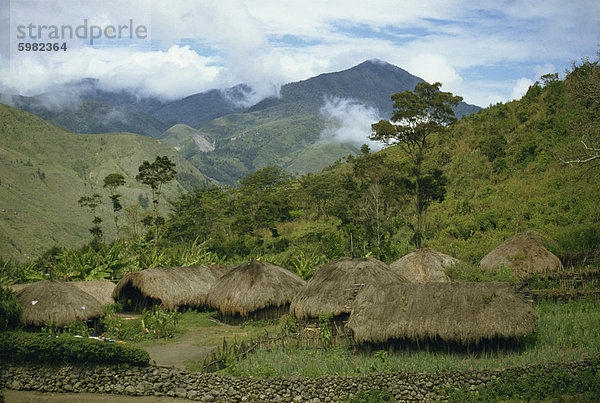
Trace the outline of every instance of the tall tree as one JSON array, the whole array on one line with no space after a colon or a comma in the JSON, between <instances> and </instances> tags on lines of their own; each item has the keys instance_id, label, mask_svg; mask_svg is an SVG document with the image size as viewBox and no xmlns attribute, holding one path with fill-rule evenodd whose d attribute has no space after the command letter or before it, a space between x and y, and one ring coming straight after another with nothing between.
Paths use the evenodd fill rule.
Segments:
<instances>
[{"instance_id":1,"label":"tall tree","mask_svg":"<svg viewBox=\"0 0 600 403\"><path fill-rule=\"evenodd\" d=\"M285 188L289 185L290 177L280 167L268 166L246 176L239 181L240 185L237 191L237 195L232 206L232 213L235 218L231 227L239 234L252 234L259 229L269 229L274 237L278 237L277 223L289 221L291 209L289 191Z\"/></svg>"},{"instance_id":2,"label":"tall tree","mask_svg":"<svg viewBox=\"0 0 600 403\"><path fill-rule=\"evenodd\" d=\"M599 60L594 62L586 60L579 65L574 65L571 72L567 75L566 80L569 92L585 107L585 113L572 119L571 131L580 136L581 147L579 151L569 153L575 156L567 160L563 159L563 163L570 165L586 164L591 163L597 164L600 160L600 51L598 54Z\"/></svg>"},{"instance_id":3,"label":"tall tree","mask_svg":"<svg viewBox=\"0 0 600 403\"><path fill-rule=\"evenodd\" d=\"M456 120L452 107L458 104L463 99L450 93L440 91L441 83L437 82L433 84L423 82L416 85L414 91L406 91L392 95L394 111L390 120L383 120L372 125L371 140L380 141L387 145L397 145L410 159L413 165L412 174L414 181L416 224L413 229L413 242L417 248L422 247L424 221L424 212L428 205L423 187L423 178L425 174L423 167L425 152L430 145L428 139L434 133L440 133L446 130L447 126ZM440 193L436 188L435 193Z\"/></svg>"},{"instance_id":4,"label":"tall tree","mask_svg":"<svg viewBox=\"0 0 600 403\"><path fill-rule=\"evenodd\" d=\"M175 176L177 172L175 168L176 164L171 161L167 156L157 156L154 162L144 161L138 168L139 173L136 177L136 180L151 187L152 200L153 206L153 212L152 219L155 231L155 242L159 241L158 240L160 223L164 223L164 218L159 215L158 205L163 185L171 181Z\"/></svg>"},{"instance_id":5,"label":"tall tree","mask_svg":"<svg viewBox=\"0 0 600 403\"><path fill-rule=\"evenodd\" d=\"M102 222L102 218L97 215L97 207L100 205L102 197L99 193L95 193L90 196L83 196L77 201L81 207L88 207L93 216L93 221L92 219L93 226L89 230L92 235L95 242L101 242L102 238L103 232L100 226Z\"/></svg>"},{"instance_id":6,"label":"tall tree","mask_svg":"<svg viewBox=\"0 0 600 403\"><path fill-rule=\"evenodd\" d=\"M118 220L118 215L119 211L123 209L120 199L122 195L117 193L117 189L125 184L125 177L121 174L117 173L113 173L108 175L104 179L104 183L103 187L108 188L109 192L109 197L112 203L117 238L120 238Z\"/></svg>"}]
</instances>

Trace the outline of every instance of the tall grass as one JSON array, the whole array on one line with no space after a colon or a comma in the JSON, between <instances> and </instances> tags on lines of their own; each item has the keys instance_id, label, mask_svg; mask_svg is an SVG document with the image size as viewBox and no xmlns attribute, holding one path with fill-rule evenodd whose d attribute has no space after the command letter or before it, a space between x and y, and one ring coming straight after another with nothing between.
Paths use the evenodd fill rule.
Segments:
<instances>
[{"instance_id":1,"label":"tall grass","mask_svg":"<svg viewBox=\"0 0 600 403\"><path fill-rule=\"evenodd\" d=\"M81 280L97 280L101 279L118 280L128 272L138 271L154 267L164 267L185 266L207 264L222 264L225 259L205 249L203 245L196 242L167 247L163 246L155 247L154 242L141 239L119 240L110 244L92 243L79 249L71 249L53 248L35 261L26 265L11 265L7 263L0 264L0 284L22 283L41 280L47 278L61 279L66 281Z\"/></svg>"},{"instance_id":2,"label":"tall grass","mask_svg":"<svg viewBox=\"0 0 600 403\"><path fill-rule=\"evenodd\" d=\"M417 372L434 372L444 370L490 369L546 363L552 361L570 361L600 354L600 299L584 299L565 303L546 301L540 302L534 307L541 317L536 324L535 333L524 340L525 347L520 351L504 351L473 354L450 354L438 352L415 351L408 353L391 353L380 351L374 354L354 353L346 346L338 346L328 349L294 346L284 348L262 349L224 370L233 375L248 376L303 376L314 377L330 375L365 375L376 372L410 371Z\"/></svg>"}]
</instances>

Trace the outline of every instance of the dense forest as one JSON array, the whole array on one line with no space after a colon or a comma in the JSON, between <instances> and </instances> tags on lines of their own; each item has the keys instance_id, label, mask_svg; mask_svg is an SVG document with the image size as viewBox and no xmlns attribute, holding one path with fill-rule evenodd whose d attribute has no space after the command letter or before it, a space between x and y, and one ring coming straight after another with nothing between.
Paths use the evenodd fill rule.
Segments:
<instances>
[{"instance_id":1,"label":"dense forest","mask_svg":"<svg viewBox=\"0 0 600 403\"><path fill-rule=\"evenodd\" d=\"M400 146L390 146L379 152L372 152L364 145L359 156L349 156L318 173L292 177L278 167L266 167L239 180L238 186L196 188L171 200L170 212L157 232L153 227L141 238L115 240L112 244L93 242L79 250L52 249L33 263L22 266L0 261L2 281L22 281L51 270L59 277L70 278L119 277L125 272L158 265L180 265L211 261L221 263L238 262L253 258L269 260L296 271L307 279L318 265L340 256L371 256L390 262L415 249L415 165ZM600 68L599 63L586 60L573 66L563 80L556 74L543 75L520 100L493 105L431 134L424 152L420 187L423 217L422 244L474 264L503 240L519 232L532 229L548 237L550 249L568 265L582 265L597 257L600 240L600 189L597 175L600 111ZM107 226L112 217L103 217Z\"/></svg>"}]
</instances>

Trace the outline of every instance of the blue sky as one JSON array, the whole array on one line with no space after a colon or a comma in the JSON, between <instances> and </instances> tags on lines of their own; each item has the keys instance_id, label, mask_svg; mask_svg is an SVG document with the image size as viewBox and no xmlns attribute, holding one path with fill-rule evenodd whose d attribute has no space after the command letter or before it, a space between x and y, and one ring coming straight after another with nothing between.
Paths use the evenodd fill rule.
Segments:
<instances>
[{"instance_id":1,"label":"blue sky","mask_svg":"<svg viewBox=\"0 0 600 403\"><path fill-rule=\"evenodd\" d=\"M29 94L47 91L56 85L85 77L97 77L106 88L126 88L143 95L158 95L172 99L215 88L224 88L243 82L253 85L256 99L277 93L283 83L305 79L321 73L347 69L368 59L382 59L429 81L442 81L443 88L465 97L465 101L483 106L520 97L533 82L545 73L557 72L562 75L571 63L585 57L595 59L600 43L600 4L597 0L553 1L524 0L502 1L457 1L453 0L412 2L388 0L361 1L273 0L232 1L226 0L135 0L77 1L1 0L5 6L0 9L0 20L12 23L10 31L0 31L0 91ZM150 37L143 40L106 40L93 47L83 40L69 44L68 52L43 54L16 52L14 24L24 22L38 24L79 24L84 18L101 27L134 19L137 23L149 25Z\"/></svg>"}]
</instances>

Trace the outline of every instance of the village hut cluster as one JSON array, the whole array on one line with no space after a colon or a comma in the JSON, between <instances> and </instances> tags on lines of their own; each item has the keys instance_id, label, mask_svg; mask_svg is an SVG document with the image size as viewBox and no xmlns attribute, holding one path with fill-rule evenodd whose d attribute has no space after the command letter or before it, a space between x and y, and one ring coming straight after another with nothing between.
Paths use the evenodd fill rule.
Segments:
<instances>
[{"instance_id":1,"label":"village hut cluster","mask_svg":"<svg viewBox=\"0 0 600 403\"><path fill-rule=\"evenodd\" d=\"M73 319L88 320L103 316L103 306L119 300L131 310L138 312L158 306L170 310L186 308L217 309L221 320L228 323L275 318L289 313L303 323L316 322L321 315L332 315L334 322L344 328L357 345L426 345L434 344L468 346L494 344L509 344L532 332L537 317L525 288L517 283L460 283L450 281L444 269L458 263L458 259L424 247L388 265L374 258L338 258L322 266L307 283L297 275L282 267L263 261L253 261L235 266L202 266L155 268L128 274L116 285L107 281L97 282L63 283L56 281L45 281L19 288L17 295L24 305L23 322L28 325L40 326L51 317L56 326L67 326ZM480 263L481 269L494 273L504 266L512 269L517 279L525 280L537 273L545 274L563 269L560 261L544 247L545 240L532 231L508 240L484 257Z\"/></svg>"}]
</instances>

